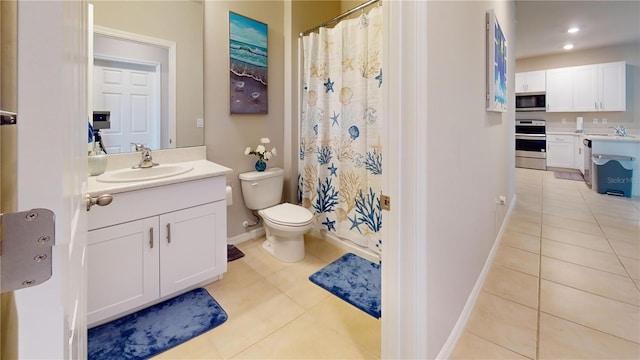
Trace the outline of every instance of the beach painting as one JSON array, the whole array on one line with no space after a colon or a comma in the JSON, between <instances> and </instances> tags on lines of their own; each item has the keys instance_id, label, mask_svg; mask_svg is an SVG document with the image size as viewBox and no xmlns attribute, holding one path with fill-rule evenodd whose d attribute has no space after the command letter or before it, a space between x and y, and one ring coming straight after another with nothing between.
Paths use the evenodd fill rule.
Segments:
<instances>
[{"instance_id":1,"label":"beach painting","mask_svg":"<svg viewBox=\"0 0 640 360\"><path fill-rule=\"evenodd\" d=\"M267 26L268 25L229 11L229 23L230 75L230 114L268 114L268 81L267 76L268 72L267 61Z\"/></svg>"},{"instance_id":2,"label":"beach painting","mask_svg":"<svg viewBox=\"0 0 640 360\"><path fill-rule=\"evenodd\" d=\"M487 111L503 112L507 112L507 40L497 19L493 10L487 12L487 94Z\"/></svg>"}]
</instances>

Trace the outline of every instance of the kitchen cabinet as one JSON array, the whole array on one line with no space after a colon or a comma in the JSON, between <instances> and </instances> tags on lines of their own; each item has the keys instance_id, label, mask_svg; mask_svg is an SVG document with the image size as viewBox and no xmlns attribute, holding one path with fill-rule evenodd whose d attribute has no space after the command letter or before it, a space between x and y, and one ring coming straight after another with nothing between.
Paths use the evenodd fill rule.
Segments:
<instances>
[{"instance_id":1,"label":"kitchen cabinet","mask_svg":"<svg viewBox=\"0 0 640 360\"><path fill-rule=\"evenodd\" d=\"M89 325L96 325L139 309L217 279L226 271L226 203L224 195L225 177L223 176L115 194L111 206L92 208L89 217L88 248L87 256L88 300L87 304Z\"/></svg>"},{"instance_id":2,"label":"kitchen cabinet","mask_svg":"<svg viewBox=\"0 0 640 360\"><path fill-rule=\"evenodd\" d=\"M559 69L546 70L546 96L547 112L568 112L573 110L573 73L571 68L560 68Z\"/></svg>"},{"instance_id":3,"label":"kitchen cabinet","mask_svg":"<svg viewBox=\"0 0 640 360\"><path fill-rule=\"evenodd\" d=\"M547 70L547 86L546 99L548 112L571 112L626 111L626 62L615 62Z\"/></svg>"},{"instance_id":4,"label":"kitchen cabinet","mask_svg":"<svg viewBox=\"0 0 640 360\"><path fill-rule=\"evenodd\" d=\"M570 135L547 135L547 167L570 168L574 168L574 136Z\"/></svg>"},{"instance_id":5,"label":"kitchen cabinet","mask_svg":"<svg viewBox=\"0 0 640 360\"><path fill-rule=\"evenodd\" d=\"M543 69L538 71L524 72L520 73L516 73L515 78L515 92L518 93L546 92L546 73Z\"/></svg>"}]
</instances>

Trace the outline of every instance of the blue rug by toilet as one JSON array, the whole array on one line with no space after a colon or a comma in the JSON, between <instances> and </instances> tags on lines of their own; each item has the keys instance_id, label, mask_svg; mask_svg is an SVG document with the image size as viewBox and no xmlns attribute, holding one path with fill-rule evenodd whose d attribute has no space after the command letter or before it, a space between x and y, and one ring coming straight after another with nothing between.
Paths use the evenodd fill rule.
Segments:
<instances>
[{"instance_id":1,"label":"blue rug by toilet","mask_svg":"<svg viewBox=\"0 0 640 360\"><path fill-rule=\"evenodd\" d=\"M92 360L115 359L146 359L165 351L220 325L227 320L227 314L205 289L199 288L111 322L89 329L88 334L88 359Z\"/></svg>"},{"instance_id":2,"label":"blue rug by toilet","mask_svg":"<svg viewBox=\"0 0 640 360\"><path fill-rule=\"evenodd\" d=\"M347 302L376 318L380 318L381 314L381 274L380 265L371 262L352 253L348 253L343 256L312 275L308 279L316 284Z\"/></svg>"}]
</instances>

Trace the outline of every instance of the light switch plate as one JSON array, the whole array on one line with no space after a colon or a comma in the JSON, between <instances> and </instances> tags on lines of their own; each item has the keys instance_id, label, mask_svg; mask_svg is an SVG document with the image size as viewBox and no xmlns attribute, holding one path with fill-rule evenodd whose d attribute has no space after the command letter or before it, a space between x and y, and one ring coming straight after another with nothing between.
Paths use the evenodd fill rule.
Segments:
<instances>
[{"instance_id":1,"label":"light switch plate","mask_svg":"<svg viewBox=\"0 0 640 360\"><path fill-rule=\"evenodd\" d=\"M196 121L196 127L199 128L203 128L204 126L204 119L202 118L197 118Z\"/></svg>"}]
</instances>

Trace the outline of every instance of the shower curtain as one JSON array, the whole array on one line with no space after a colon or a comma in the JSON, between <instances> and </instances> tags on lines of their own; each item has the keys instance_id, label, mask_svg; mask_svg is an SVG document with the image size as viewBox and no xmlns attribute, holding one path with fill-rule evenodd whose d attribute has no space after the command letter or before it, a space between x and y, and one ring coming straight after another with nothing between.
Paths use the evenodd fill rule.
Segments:
<instances>
[{"instance_id":1,"label":"shower curtain","mask_svg":"<svg viewBox=\"0 0 640 360\"><path fill-rule=\"evenodd\" d=\"M380 197L382 190L382 164L381 127L383 71L382 62L382 7L376 7L354 19L342 21L332 29L320 28L318 33L311 33L303 38L304 67L302 109L300 130L298 189L298 202L313 212L320 230L330 232L343 240L347 240L377 253L381 253L381 239L382 215Z\"/></svg>"}]
</instances>

